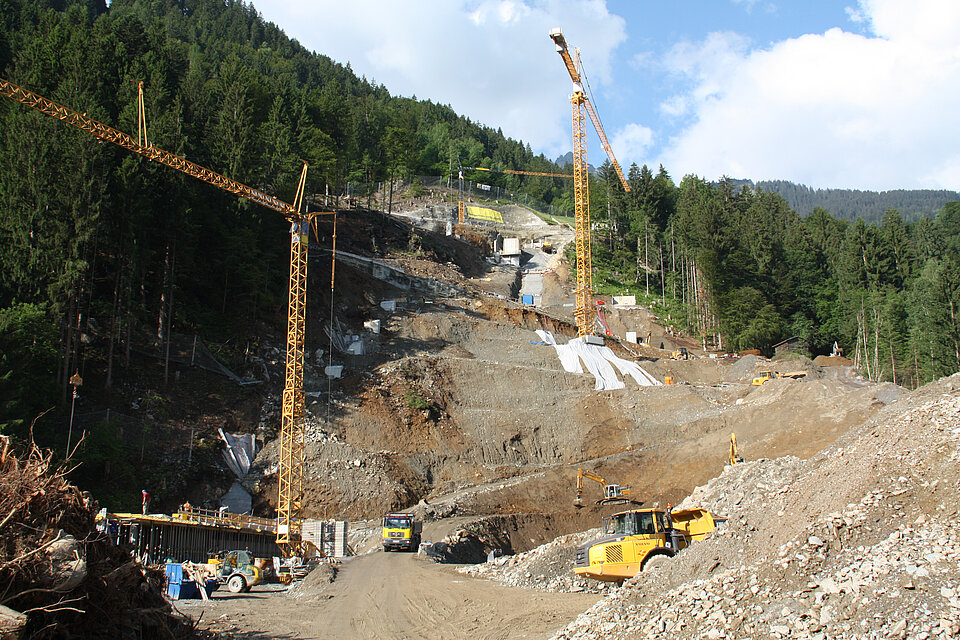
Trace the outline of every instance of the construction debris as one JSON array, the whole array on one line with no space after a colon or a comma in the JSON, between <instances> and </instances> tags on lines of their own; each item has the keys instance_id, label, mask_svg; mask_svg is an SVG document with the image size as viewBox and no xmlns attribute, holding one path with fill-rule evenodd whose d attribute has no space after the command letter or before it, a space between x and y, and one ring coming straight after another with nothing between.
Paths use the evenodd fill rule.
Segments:
<instances>
[{"instance_id":1,"label":"construction debris","mask_svg":"<svg viewBox=\"0 0 960 640\"><path fill-rule=\"evenodd\" d=\"M889 638L920 639L956 637L960 632L960 526L957 522L960 446L960 378L959 374L927 386L886 408L879 415L806 462L791 457L729 466L719 478L696 490L689 500L711 509L726 510L730 518L717 535L648 573L638 574L556 635L556 639L654 637L664 634L674 638Z\"/></svg>"},{"instance_id":2,"label":"construction debris","mask_svg":"<svg viewBox=\"0 0 960 640\"><path fill-rule=\"evenodd\" d=\"M164 577L161 571L144 567L133 560L129 552L113 544L104 532L98 531L93 521L97 508L89 494L83 494L65 480L66 468L53 465L51 454L32 447L25 456L10 450L7 438L0 437L0 544L0 627L3 638L183 638L194 637L193 623L175 613L163 597Z\"/></svg>"}]
</instances>

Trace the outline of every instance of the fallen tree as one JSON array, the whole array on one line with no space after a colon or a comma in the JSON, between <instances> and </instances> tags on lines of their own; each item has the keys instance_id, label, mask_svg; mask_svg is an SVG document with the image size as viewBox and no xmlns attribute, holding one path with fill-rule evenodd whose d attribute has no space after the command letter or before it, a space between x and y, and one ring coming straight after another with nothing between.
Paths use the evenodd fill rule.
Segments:
<instances>
[{"instance_id":1,"label":"fallen tree","mask_svg":"<svg viewBox=\"0 0 960 640\"><path fill-rule=\"evenodd\" d=\"M128 551L115 544L95 526L96 504L91 496L67 482L68 467L54 464L52 454L31 445L28 451L20 454L12 447L8 437L0 436L0 639L35 639L76 637L93 638L185 638L196 637L191 620L175 613L163 596L164 578L162 570L140 566Z\"/></svg>"}]
</instances>

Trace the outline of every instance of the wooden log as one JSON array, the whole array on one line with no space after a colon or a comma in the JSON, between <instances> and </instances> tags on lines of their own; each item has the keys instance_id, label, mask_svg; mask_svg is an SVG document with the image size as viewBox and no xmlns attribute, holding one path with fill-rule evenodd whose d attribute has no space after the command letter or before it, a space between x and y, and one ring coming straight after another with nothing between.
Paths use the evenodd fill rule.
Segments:
<instances>
[{"instance_id":1,"label":"wooden log","mask_svg":"<svg viewBox=\"0 0 960 640\"><path fill-rule=\"evenodd\" d=\"M0 640L19 640L25 626L27 619L25 615L0 604Z\"/></svg>"}]
</instances>

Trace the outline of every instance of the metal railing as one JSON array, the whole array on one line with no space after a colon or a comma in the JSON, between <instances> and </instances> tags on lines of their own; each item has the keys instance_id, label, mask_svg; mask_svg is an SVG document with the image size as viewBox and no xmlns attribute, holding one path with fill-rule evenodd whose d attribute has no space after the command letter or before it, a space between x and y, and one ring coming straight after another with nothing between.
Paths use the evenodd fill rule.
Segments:
<instances>
[{"instance_id":1,"label":"metal railing","mask_svg":"<svg viewBox=\"0 0 960 640\"><path fill-rule=\"evenodd\" d=\"M191 523L210 526L241 528L261 531L276 532L277 526L276 519L263 518L244 514L239 514L223 511L190 507L179 509L172 517L178 520Z\"/></svg>"}]
</instances>

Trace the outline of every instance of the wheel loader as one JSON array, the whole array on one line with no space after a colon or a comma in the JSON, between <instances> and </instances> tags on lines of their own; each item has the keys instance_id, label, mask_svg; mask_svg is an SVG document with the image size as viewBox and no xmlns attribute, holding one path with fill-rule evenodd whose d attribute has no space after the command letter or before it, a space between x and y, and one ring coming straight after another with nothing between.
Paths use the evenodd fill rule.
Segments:
<instances>
[{"instance_id":1,"label":"wheel loader","mask_svg":"<svg viewBox=\"0 0 960 640\"><path fill-rule=\"evenodd\" d=\"M669 509L638 509L616 513L606 521L604 537L580 546L576 551L574 571L580 576L601 581L622 582L648 567L673 557L676 553L713 532L719 519L705 509L692 509L673 511Z\"/></svg>"},{"instance_id":2,"label":"wheel loader","mask_svg":"<svg viewBox=\"0 0 960 640\"><path fill-rule=\"evenodd\" d=\"M219 583L225 584L231 593L247 592L252 587L259 584L263 581L263 574L261 569L255 565L251 553L246 550L235 550L231 551L221 551L212 556L208 561Z\"/></svg>"}]
</instances>

